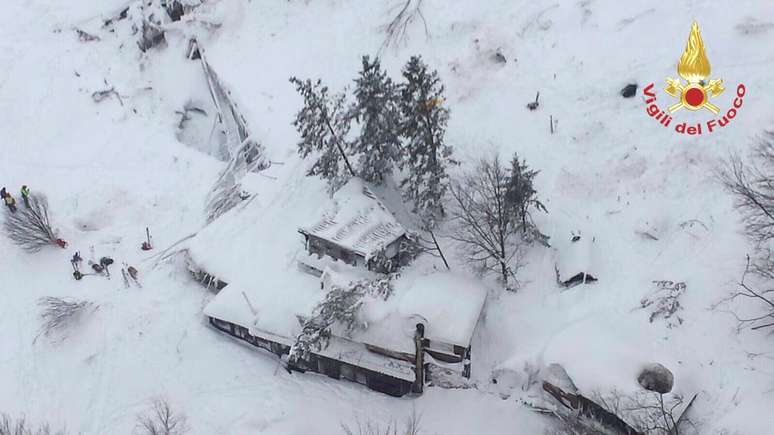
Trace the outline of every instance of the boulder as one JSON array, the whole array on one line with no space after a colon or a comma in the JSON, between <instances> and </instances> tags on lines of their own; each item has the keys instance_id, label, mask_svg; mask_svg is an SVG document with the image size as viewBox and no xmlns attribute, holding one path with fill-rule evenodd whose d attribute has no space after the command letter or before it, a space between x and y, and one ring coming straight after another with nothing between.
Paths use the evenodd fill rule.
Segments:
<instances>
[{"instance_id":1,"label":"boulder","mask_svg":"<svg viewBox=\"0 0 774 435\"><path fill-rule=\"evenodd\" d=\"M659 363L654 363L645 367L640 373L637 378L638 382L644 389L662 394L668 393L672 390L674 382L674 377L671 371Z\"/></svg>"},{"instance_id":2,"label":"boulder","mask_svg":"<svg viewBox=\"0 0 774 435\"><path fill-rule=\"evenodd\" d=\"M627 84L620 92L621 96L625 98L631 98L635 96L638 88L638 86L635 82L631 84Z\"/></svg>"}]
</instances>

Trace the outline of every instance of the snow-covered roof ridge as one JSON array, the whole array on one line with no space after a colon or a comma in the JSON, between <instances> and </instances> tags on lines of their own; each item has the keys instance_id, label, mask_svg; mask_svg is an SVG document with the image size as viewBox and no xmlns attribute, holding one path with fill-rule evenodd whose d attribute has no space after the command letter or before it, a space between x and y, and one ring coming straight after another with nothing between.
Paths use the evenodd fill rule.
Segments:
<instances>
[{"instance_id":1,"label":"snow-covered roof ridge","mask_svg":"<svg viewBox=\"0 0 774 435\"><path fill-rule=\"evenodd\" d=\"M406 234L406 230L371 190L366 182L359 178L353 177L333 195L333 205L324 210L321 218L311 225L302 226L299 231L331 242L369 258L376 252Z\"/></svg>"}]
</instances>

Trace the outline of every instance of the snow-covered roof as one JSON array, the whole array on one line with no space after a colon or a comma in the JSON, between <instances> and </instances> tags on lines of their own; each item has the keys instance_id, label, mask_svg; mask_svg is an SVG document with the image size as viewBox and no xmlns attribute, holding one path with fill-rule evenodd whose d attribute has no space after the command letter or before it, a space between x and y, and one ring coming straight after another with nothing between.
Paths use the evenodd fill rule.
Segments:
<instances>
[{"instance_id":1,"label":"snow-covered roof","mask_svg":"<svg viewBox=\"0 0 774 435\"><path fill-rule=\"evenodd\" d=\"M325 185L307 177L299 177L298 185L292 186L293 195L286 195L285 186L276 185L279 193L288 201L280 208L272 201L260 198L225 214L203 229L185 245L192 260L198 267L228 283L205 307L204 314L247 327L257 334L291 345L302 329L297 316L309 316L325 295L320 278L301 271L297 260L306 253L296 231L300 221L329 201L324 193ZM422 275L410 268L393 281L394 292L387 300L377 295L365 297L361 313L361 324L366 326L351 333L350 339L365 349L364 343L399 352L413 353L415 325L420 322L425 323L425 335L432 341L468 347L488 292L479 282L448 272L438 272ZM324 277L339 285L345 285L351 281L375 278L373 273L338 262L327 262ZM362 189L363 183L355 182L346 187Z\"/></svg>"},{"instance_id":2,"label":"snow-covered roof","mask_svg":"<svg viewBox=\"0 0 774 435\"><path fill-rule=\"evenodd\" d=\"M425 324L425 337L434 342L465 347L469 346L488 292L477 282L460 275L449 272L438 272L417 277L405 274L394 283L394 293L386 303L375 303L365 304L362 315L369 326L365 331L357 331L355 338L366 343L401 352L413 353L414 349L413 337L418 323Z\"/></svg>"},{"instance_id":3,"label":"snow-covered roof","mask_svg":"<svg viewBox=\"0 0 774 435\"><path fill-rule=\"evenodd\" d=\"M444 272L421 276L404 276L394 282L394 293L385 300L377 295L366 297L360 314L362 323L367 327L356 329L352 334L352 340L399 352L414 353L414 336L416 323L425 324L425 337L432 341L465 347L469 346L486 298L486 290L478 283L456 274ZM243 326L262 336L269 334L284 338L278 342L291 344L301 329L296 316L308 316L323 297L326 290L322 290L318 279L296 270L293 276L288 277L287 285L267 287L258 282L248 286L229 284L205 307L204 314ZM348 276L329 267L323 277L329 284L343 285L345 282L367 278L359 275Z\"/></svg>"},{"instance_id":4,"label":"snow-covered roof","mask_svg":"<svg viewBox=\"0 0 774 435\"><path fill-rule=\"evenodd\" d=\"M322 217L312 224L298 228L302 233L312 235L328 241L359 254L366 258L370 258L374 253L390 244L405 234L405 229L397 221L391 212L387 209L363 180L353 177L333 195L332 204L321 212Z\"/></svg>"},{"instance_id":5,"label":"snow-covered roof","mask_svg":"<svg viewBox=\"0 0 774 435\"><path fill-rule=\"evenodd\" d=\"M560 281L565 282L580 273L590 274L596 276L593 262L594 252L595 237L577 232L573 232L563 237L551 238L557 253L556 264L558 271Z\"/></svg>"}]
</instances>

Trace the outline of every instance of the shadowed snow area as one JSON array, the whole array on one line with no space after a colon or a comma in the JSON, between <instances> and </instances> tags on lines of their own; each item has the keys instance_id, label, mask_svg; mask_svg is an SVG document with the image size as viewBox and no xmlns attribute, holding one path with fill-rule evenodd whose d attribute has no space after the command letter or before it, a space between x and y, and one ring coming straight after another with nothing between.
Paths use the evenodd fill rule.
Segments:
<instances>
[{"instance_id":1,"label":"shadowed snow area","mask_svg":"<svg viewBox=\"0 0 774 435\"><path fill-rule=\"evenodd\" d=\"M382 65L395 80L411 55L420 54L444 81L450 118L446 139L463 165L452 169L452 178L473 166L475 159L498 152L504 160L516 152L539 172L535 187L550 213L535 215L538 226L556 242L553 248L533 247L527 252L518 292L505 292L491 279L476 279L442 226L437 233L454 271L488 292L482 315L472 335L472 389L427 388L422 396L388 397L360 385L310 373L287 373L272 354L243 345L208 326L202 309L215 297L192 279L180 257L163 258L163 250L195 232L199 234L175 247L186 248L215 275L244 286L310 285L289 295L319 292L318 279L299 272L295 261L305 248L297 228L317 222L331 202L322 179L304 176L311 164L297 155L298 133L290 122L302 103L288 77L322 79L334 92L353 85L363 54L377 55L398 2L339 0L307 1L208 0L193 20L170 24L164 45L141 53L125 20L108 29L102 23L132 3L125 0L5 0L0 8L0 184L15 194L23 183L48 196L53 224L70 246L28 254L0 236L0 411L85 435L130 434L155 397L163 397L187 415L192 434L342 434L341 425L369 419L383 424L419 413L423 435L537 435L549 420L519 403L531 368L561 363L582 393L636 390L639 369L656 361L674 372L674 392L697 398L693 408L705 434L767 434L774 428L774 341L763 333L737 330L733 314L710 308L735 288L751 250L732 202L712 174L731 151L747 152L760 132L772 126L773 9L770 1L591 2L423 0L427 36L420 19L409 26L406 41L381 53ZM205 200L225 163L203 141L212 112L181 135L179 111L192 102L210 102L200 63L186 58L189 39L195 36L273 164L262 173L248 173L241 185L252 197L205 227ZM723 78L727 91L713 100L723 111L732 105L737 83L745 83L744 105L728 126L700 136L680 135L647 115L641 88L654 82L660 108L674 103L663 91L666 77L674 77L693 18L700 24L714 78ZM89 300L99 307L68 332L34 340L40 330L38 299L47 295ZM659 281L685 282L680 325L670 328L639 305ZM74 281L69 257L79 249L84 259L115 258L110 280L98 275ZM566 288L558 285L555 266L563 261L596 277L597 282ZM420 284L426 275L445 268L439 259L422 257L405 271L400 285ZM589 258L569 258L572 231L590 237ZM124 263L138 268L142 287L125 287L119 270ZM260 300L270 322L296 322L271 311L272 299ZM682 111L678 121L705 122L711 113ZM493 373L515 372L512 385L492 384ZM623 99L618 92L631 81L641 86L636 97ZM298 312L309 312L321 293L299 300ZM96 103L91 94L112 88L119 93ZM155 250L140 250L148 226ZM99 41L80 41L75 28L100 37ZM533 112L525 107L540 91L539 108ZM449 332L464 339L472 333L464 328ZM433 314L454 317L456 306ZM403 300L425 308L432 300ZM390 313L371 311L376 322ZM393 210L401 224L406 210Z\"/></svg>"}]
</instances>

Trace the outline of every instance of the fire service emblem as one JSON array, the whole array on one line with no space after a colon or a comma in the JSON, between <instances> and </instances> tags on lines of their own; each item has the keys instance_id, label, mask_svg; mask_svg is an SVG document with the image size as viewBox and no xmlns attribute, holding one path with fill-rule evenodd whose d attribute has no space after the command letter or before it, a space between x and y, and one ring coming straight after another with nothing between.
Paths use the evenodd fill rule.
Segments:
<instances>
[{"instance_id":1,"label":"fire service emblem","mask_svg":"<svg viewBox=\"0 0 774 435\"><path fill-rule=\"evenodd\" d=\"M707 55L698 24L693 22L684 51L677 65L677 71L679 78L666 78L665 93L679 101L668 107L666 111L656 105L656 96L653 82L644 88L644 94L646 106L646 112L664 127L669 127L673 120L672 114L683 109L694 112L705 109L715 115L720 115L721 109L710 101L724 93L723 79L711 79L711 66ZM683 134L694 135L709 134L721 127L726 127L736 115L743 104L746 89L743 84L739 84L736 89L736 94L732 101L732 106L718 119L714 119L690 125L686 122L675 124L675 132Z\"/></svg>"}]
</instances>

